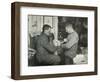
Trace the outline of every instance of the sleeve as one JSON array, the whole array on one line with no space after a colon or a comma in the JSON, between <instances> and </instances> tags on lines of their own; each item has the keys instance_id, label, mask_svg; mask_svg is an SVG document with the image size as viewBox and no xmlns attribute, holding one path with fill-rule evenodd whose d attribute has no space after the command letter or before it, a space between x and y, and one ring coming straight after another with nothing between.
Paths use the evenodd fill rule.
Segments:
<instances>
[{"instance_id":1,"label":"sleeve","mask_svg":"<svg viewBox=\"0 0 100 82\"><path fill-rule=\"evenodd\" d=\"M52 53L56 51L57 50L56 46L54 46L53 42L48 42L48 39L46 38L42 38L41 43L44 48L50 52L52 52Z\"/></svg>"},{"instance_id":2,"label":"sleeve","mask_svg":"<svg viewBox=\"0 0 100 82\"><path fill-rule=\"evenodd\" d=\"M78 35L75 35L71 36L71 37L68 41L67 43L63 44L63 48L67 48L67 49L71 48L74 44L78 43L79 37L78 39Z\"/></svg>"}]
</instances>

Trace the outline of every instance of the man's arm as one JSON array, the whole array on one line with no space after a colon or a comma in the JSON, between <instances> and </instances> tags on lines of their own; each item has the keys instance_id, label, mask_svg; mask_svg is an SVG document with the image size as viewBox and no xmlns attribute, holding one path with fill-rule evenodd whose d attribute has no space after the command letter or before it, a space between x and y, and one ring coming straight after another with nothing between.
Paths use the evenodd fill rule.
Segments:
<instances>
[{"instance_id":1,"label":"man's arm","mask_svg":"<svg viewBox=\"0 0 100 82\"><path fill-rule=\"evenodd\" d=\"M69 49L70 48L75 44L77 43L79 39L78 36L74 36L69 39L71 40L68 40L68 42L64 44L62 44L62 47L65 48Z\"/></svg>"},{"instance_id":2,"label":"man's arm","mask_svg":"<svg viewBox=\"0 0 100 82\"><path fill-rule=\"evenodd\" d=\"M56 51L57 48L54 46L53 41L51 42L48 41L48 38L42 38L41 41L42 46L50 52L52 52L52 53Z\"/></svg>"}]
</instances>

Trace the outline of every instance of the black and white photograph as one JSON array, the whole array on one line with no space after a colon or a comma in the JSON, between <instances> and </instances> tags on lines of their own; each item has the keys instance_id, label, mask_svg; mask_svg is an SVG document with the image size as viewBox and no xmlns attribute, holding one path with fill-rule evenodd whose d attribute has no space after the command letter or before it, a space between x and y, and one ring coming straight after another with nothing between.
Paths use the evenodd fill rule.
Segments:
<instances>
[{"instance_id":1,"label":"black and white photograph","mask_svg":"<svg viewBox=\"0 0 100 82\"><path fill-rule=\"evenodd\" d=\"M60 16L54 16L32 15L28 15L28 49L28 66L44 66L65 65L75 65L84 64L88 64L88 18L86 17L78 17Z\"/></svg>"},{"instance_id":2,"label":"black and white photograph","mask_svg":"<svg viewBox=\"0 0 100 82\"><path fill-rule=\"evenodd\" d=\"M96 75L97 73L97 7L80 6L70 5L44 4L34 3L14 2L16 3L12 3L12 57L12 78L15 79L26 79L45 78L75 76L92 75Z\"/></svg>"}]
</instances>

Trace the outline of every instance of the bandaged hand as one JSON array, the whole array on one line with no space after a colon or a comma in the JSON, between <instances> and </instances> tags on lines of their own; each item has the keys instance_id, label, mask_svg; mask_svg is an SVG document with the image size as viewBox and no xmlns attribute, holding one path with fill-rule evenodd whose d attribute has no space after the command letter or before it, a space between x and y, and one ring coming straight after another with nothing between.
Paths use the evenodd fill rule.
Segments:
<instances>
[{"instance_id":1,"label":"bandaged hand","mask_svg":"<svg viewBox=\"0 0 100 82\"><path fill-rule=\"evenodd\" d=\"M69 40L66 38L65 37L64 42L67 42Z\"/></svg>"},{"instance_id":2,"label":"bandaged hand","mask_svg":"<svg viewBox=\"0 0 100 82\"><path fill-rule=\"evenodd\" d=\"M56 40L54 40L54 45L56 46L60 46L61 45L60 41Z\"/></svg>"}]
</instances>

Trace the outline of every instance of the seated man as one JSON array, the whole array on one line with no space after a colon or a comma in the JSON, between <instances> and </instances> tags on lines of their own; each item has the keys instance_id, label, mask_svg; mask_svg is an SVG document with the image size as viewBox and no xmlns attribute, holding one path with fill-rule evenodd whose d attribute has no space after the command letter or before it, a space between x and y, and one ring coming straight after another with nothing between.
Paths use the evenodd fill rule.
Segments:
<instances>
[{"instance_id":1,"label":"seated man","mask_svg":"<svg viewBox=\"0 0 100 82\"><path fill-rule=\"evenodd\" d=\"M37 51L36 57L39 63L49 65L54 65L59 64L60 60L60 58L57 54L56 56L55 53L57 50L58 49L54 46L52 38L50 41L49 35L50 37L51 32L50 34L51 26L47 25L44 25L42 30L43 30L39 37L37 41L36 49Z\"/></svg>"}]
</instances>

